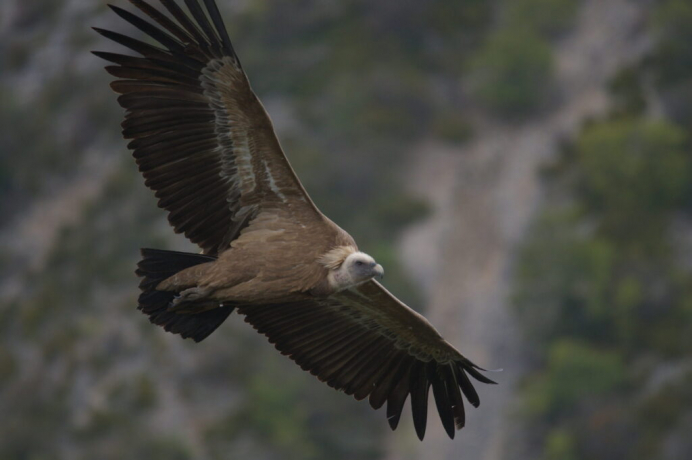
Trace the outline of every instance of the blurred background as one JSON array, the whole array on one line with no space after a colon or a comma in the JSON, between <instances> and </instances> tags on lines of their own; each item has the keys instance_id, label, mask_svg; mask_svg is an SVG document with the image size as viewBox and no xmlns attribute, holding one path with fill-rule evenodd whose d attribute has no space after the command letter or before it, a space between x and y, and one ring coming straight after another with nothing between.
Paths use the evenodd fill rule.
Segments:
<instances>
[{"instance_id":1,"label":"blurred background","mask_svg":"<svg viewBox=\"0 0 692 460\"><path fill-rule=\"evenodd\" d=\"M194 251L182 236L173 234L119 136L122 112L108 86L110 79L90 50L123 51L91 31L91 25L139 35L97 0L5 0L0 3L0 416L0 458L7 459L402 459L692 459L692 161L690 145L692 114L692 3L688 0L217 0L252 84L270 113L289 158L318 206L387 268L386 286L429 318L452 343L481 367L505 369L489 376L501 385L477 385L482 401L454 442L446 438L432 406L427 439L418 442L407 414L396 433L390 432L384 414L327 387L299 369L235 315L200 345L154 328L135 308L138 281L133 272L142 246Z\"/></svg>"}]
</instances>

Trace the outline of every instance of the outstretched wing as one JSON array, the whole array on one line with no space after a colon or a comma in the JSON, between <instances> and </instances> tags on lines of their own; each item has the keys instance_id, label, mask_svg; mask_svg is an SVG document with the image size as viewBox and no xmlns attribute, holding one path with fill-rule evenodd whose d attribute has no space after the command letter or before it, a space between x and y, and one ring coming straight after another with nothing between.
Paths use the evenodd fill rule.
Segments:
<instances>
[{"instance_id":1,"label":"outstretched wing","mask_svg":"<svg viewBox=\"0 0 692 460\"><path fill-rule=\"evenodd\" d=\"M169 221L176 231L200 246L206 254L214 255L224 250L261 208L284 206L303 213L319 213L305 191L288 162L274 133L271 121L251 88L234 50L214 1L204 0L206 14L197 0L185 0L190 14L185 13L174 0L160 0L168 15L141 0L129 1L152 19L156 25L118 7L110 6L119 16L157 41L162 47L150 45L112 31L96 29L102 35L138 53L140 57L95 51L99 57L116 64L105 68L118 79L110 85L120 96L117 100L126 111L123 133L143 175L147 186L155 191L159 206L167 210Z\"/></svg>"},{"instance_id":2,"label":"outstretched wing","mask_svg":"<svg viewBox=\"0 0 692 460\"><path fill-rule=\"evenodd\" d=\"M495 383L478 372L479 368L463 356L441 337L426 319L409 308L393 296L374 280L325 299L312 299L289 303L241 307L237 310L283 354L287 355L299 365L332 387L354 396L358 401L368 397L372 407L378 409L387 401L387 416L392 430L397 427L405 401L410 393L413 419L418 437L422 440L426 431L428 395L431 385L442 423L450 438L465 425L465 413L461 393L474 407L480 404L479 398L468 376L485 383Z\"/></svg>"}]
</instances>

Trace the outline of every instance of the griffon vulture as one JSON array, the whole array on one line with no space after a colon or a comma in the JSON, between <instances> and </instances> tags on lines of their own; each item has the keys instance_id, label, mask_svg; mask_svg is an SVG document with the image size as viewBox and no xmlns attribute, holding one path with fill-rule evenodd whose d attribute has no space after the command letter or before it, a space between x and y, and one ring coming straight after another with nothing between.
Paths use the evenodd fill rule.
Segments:
<instances>
[{"instance_id":1,"label":"griffon vulture","mask_svg":"<svg viewBox=\"0 0 692 460\"><path fill-rule=\"evenodd\" d=\"M204 0L205 11L197 0L186 0L187 13L173 0L160 0L161 10L142 0L129 0L152 21L111 5L116 14L161 44L154 46L115 32L95 28L99 33L141 55L133 56L103 52L94 53L113 64L105 69L117 79L111 85L126 113L122 131L148 187L154 191L173 228L201 247L202 255L144 248L136 273L142 278L138 308L164 330L201 342L235 310L282 353L329 386L369 402L375 410L387 403L387 417L392 430L397 427L405 401L410 393L414 427L421 440L426 430L428 394L431 386L442 423L450 438L466 423L462 393L473 406L479 406L479 398L468 376L485 383L493 383L441 336L426 319L399 301L374 279L383 276L383 268L358 248L353 238L318 210L292 169L274 133L271 120L251 88L213 0Z\"/></svg>"}]
</instances>

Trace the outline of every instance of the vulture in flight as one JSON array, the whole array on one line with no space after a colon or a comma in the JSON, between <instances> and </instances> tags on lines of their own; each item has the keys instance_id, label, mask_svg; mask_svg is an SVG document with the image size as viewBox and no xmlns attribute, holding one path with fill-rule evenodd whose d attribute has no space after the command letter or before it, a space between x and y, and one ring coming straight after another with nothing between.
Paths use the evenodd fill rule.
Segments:
<instances>
[{"instance_id":1,"label":"vulture in flight","mask_svg":"<svg viewBox=\"0 0 692 460\"><path fill-rule=\"evenodd\" d=\"M144 248L136 273L142 277L138 307L155 324L172 333L201 342L235 311L298 365L332 387L361 400L367 398L375 410L387 403L386 416L392 429L398 425L405 400L410 396L414 427L421 441L425 434L429 392L431 387L441 422L450 437L466 423L462 393L471 405L479 406L479 398L468 376L484 383L494 383L441 336L428 321L389 293L378 281L384 270L371 256L359 251L354 239L318 210L292 169L274 133L271 120L249 84L214 0L184 0L187 12L174 0L161 0L158 9L143 0L130 0L149 20L112 5L116 14L159 43L155 46L113 31L94 29L103 36L135 52L140 56L100 52L94 53L112 64L105 69L117 78L111 85L126 113L122 132L148 187L154 191L160 208L166 209L171 226L201 248L198 254Z\"/></svg>"}]
</instances>

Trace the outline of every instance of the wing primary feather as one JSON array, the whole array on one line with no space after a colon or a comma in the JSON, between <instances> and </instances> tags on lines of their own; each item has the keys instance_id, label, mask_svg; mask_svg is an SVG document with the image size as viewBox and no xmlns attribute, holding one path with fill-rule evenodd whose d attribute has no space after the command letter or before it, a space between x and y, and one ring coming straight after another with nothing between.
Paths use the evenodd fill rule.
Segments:
<instances>
[{"instance_id":1,"label":"wing primary feather","mask_svg":"<svg viewBox=\"0 0 692 460\"><path fill-rule=\"evenodd\" d=\"M427 363L417 361L411 371L410 376L411 407L415 430L419 439L423 440L425 434L427 422L427 409L429 389L430 383L428 377Z\"/></svg>"},{"instance_id":2,"label":"wing primary feather","mask_svg":"<svg viewBox=\"0 0 692 460\"><path fill-rule=\"evenodd\" d=\"M214 0L204 0L205 5L217 31L221 38L226 53L233 58L239 67L242 67L236 54L217 5Z\"/></svg>"},{"instance_id":3,"label":"wing primary feather","mask_svg":"<svg viewBox=\"0 0 692 460\"><path fill-rule=\"evenodd\" d=\"M122 135L126 139L130 139L153 136L167 132L181 132L187 129L196 129L208 126L213 130L213 125L208 116L200 117L195 117L191 116L186 118L177 118L172 120L158 121L150 121L142 120L142 123L131 123L127 126L123 125Z\"/></svg>"},{"instance_id":4,"label":"wing primary feather","mask_svg":"<svg viewBox=\"0 0 692 460\"><path fill-rule=\"evenodd\" d=\"M365 371L360 374L357 379L350 383L353 390L353 395L356 400L360 400L364 399L374 391L376 383L387 369L392 359L398 351L393 347L389 347L384 353L374 352L374 359L365 364L363 367Z\"/></svg>"},{"instance_id":5,"label":"wing primary feather","mask_svg":"<svg viewBox=\"0 0 692 460\"><path fill-rule=\"evenodd\" d=\"M353 333L351 329L347 328L343 328L334 332L331 334L322 334L322 336L310 336L301 346L301 353L314 365L327 353L326 349L332 344L347 340Z\"/></svg>"},{"instance_id":6,"label":"wing primary feather","mask_svg":"<svg viewBox=\"0 0 692 460\"><path fill-rule=\"evenodd\" d=\"M167 209L169 212L169 221L176 223L175 228L182 232L205 231L205 226L214 224L218 219L222 219L225 215L225 201L215 190L216 184L188 202L184 200L175 204L175 211L171 205Z\"/></svg>"},{"instance_id":7,"label":"wing primary feather","mask_svg":"<svg viewBox=\"0 0 692 460\"><path fill-rule=\"evenodd\" d=\"M284 322L300 316L313 314L313 309L305 308L299 303L285 303L287 304L263 305L254 309L240 309L249 321L265 327L270 327L278 325ZM283 307L281 312L277 309Z\"/></svg>"},{"instance_id":8,"label":"wing primary feather","mask_svg":"<svg viewBox=\"0 0 692 460\"><path fill-rule=\"evenodd\" d=\"M155 89L144 88L140 91L129 92L121 95L117 98L121 106L130 109L130 102L135 101L144 97L149 98L182 102L187 102L196 107L199 107L207 102L203 94L177 90L173 88L160 87Z\"/></svg>"},{"instance_id":9,"label":"wing primary feather","mask_svg":"<svg viewBox=\"0 0 692 460\"><path fill-rule=\"evenodd\" d=\"M199 85L198 72L189 67L184 66L170 60L157 59L152 57L148 58L111 53L94 51L93 54L100 58L112 63L118 64L121 68L126 69L154 72L164 72L168 75L175 75L179 78L185 78Z\"/></svg>"},{"instance_id":10,"label":"wing primary feather","mask_svg":"<svg viewBox=\"0 0 692 460\"><path fill-rule=\"evenodd\" d=\"M210 131L213 132L213 126L209 125L203 125L190 129L186 132L164 131L151 136L138 137L128 143L128 148L135 151L135 159L142 160L149 157L160 157L161 152L174 150L179 152L182 148L194 145L199 148L206 148L210 145L218 145L214 141L213 137L210 137ZM209 147L209 151L199 150L197 154L191 156L191 159L197 160L208 155L214 155L213 147ZM170 157L165 159L166 165L175 163ZM219 164L218 163L209 163L210 166ZM207 162L211 159L207 157Z\"/></svg>"},{"instance_id":11,"label":"wing primary feather","mask_svg":"<svg viewBox=\"0 0 692 460\"><path fill-rule=\"evenodd\" d=\"M169 221L176 223L175 227L183 231L192 231L200 229L200 225L210 224L220 218L224 215L223 209L214 210L213 212L205 212L202 208L209 206L208 200L199 202L195 201L187 202L176 209L176 212L169 212Z\"/></svg>"},{"instance_id":12,"label":"wing primary feather","mask_svg":"<svg viewBox=\"0 0 692 460\"><path fill-rule=\"evenodd\" d=\"M457 378L460 385L462 391L468 400L474 407L478 407L480 403L479 397L473 385L464 371L460 364L457 368Z\"/></svg>"},{"instance_id":13,"label":"wing primary feather","mask_svg":"<svg viewBox=\"0 0 692 460\"><path fill-rule=\"evenodd\" d=\"M336 382L343 370L359 352L365 351L370 341L367 332L362 332L355 334L348 339L345 344L339 346L326 355L318 357L315 363L321 370L318 377L322 380L328 382Z\"/></svg>"},{"instance_id":14,"label":"wing primary feather","mask_svg":"<svg viewBox=\"0 0 692 460\"><path fill-rule=\"evenodd\" d=\"M169 84L154 82L126 79L128 80L116 80L111 83L111 88L116 92L122 94L137 92L141 92L149 94L160 94L165 95L170 94L173 99L180 95L197 94L203 94L203 89L198 86L175 84Z\"/></svg>"},{"instance_id":15,"label":"wing primary feather","mask_svg":"<svg viewBox=\"0 0 692 460\"><path fill-rule=\"evenodd\" d=\"M103 36L127 48L140 54L153 62L167 62L177 66L184 66L194 71L198 72L206 65L201 61L180 53L173 56L166 50L143 42L118 33L95 27L91 28Z\"/></svg>"},{"instance_id":16,"label":"wing primary feather","mask_svg":"<svg viewBox=\"0 0 692 460\"><path fill-rule=\"evenodd\" d=\"M248 316L254 324L255 322L263 328L272 329L281 327L284 323L298 319L306 319L311 317L315 314L315 310L297 307L290 304L286 304L284 311L277 311L274 309L261 311L261 314L252 315L248 314Z\"/></svg>"},{"instance_id":17,"label":"wing primary feather","mask_svg":"<svg viewBox=\"0 0 692 460\"><path fill-rule=\"evenodd\" d=\"M188 170L184 166L189 165L194 166L198 161L212 163L214 160L213 153L209 152L212 148L206 141L189 142L177 148L171 148L169 158L153 152L147 148L137 152L135 158L141 172L148 176L157 175L156 181L147 182L147 185L156 185L159 189L171 187L179 182L183 182L190 177L199 178L205 177L211 179L218 179L222 166L211 164L204 170L199 171L195 174L188 174ZM179 161L185 161L184 165L180 165ZM182 138L181 142L186 141ZM164 133L156 133L159 135Z\"/></svg>"},{"instance_id":18,"label":"wing primary feather","mask_svg":"<svg viewBox=\"0 0 692 460\"><path fill-rule=\"evenodd\" d=\"M270 317L266 318L254 318L260 328L270 332L278 337L283 336L289 331L292 338L300 338L301 331L315 323L333 320L332 316L329 311L325 311L306 309L292 309L292 311L275 312L276 318L275 320ZM291 309L287 304L287 310Z\"/></svg>"},{"instance_id":19,"label":"wing primary feather","mask_svg":"<svg viewBox=\"0 0 692 460\"><path fill-rule=\"evenodd\" d=\"M303 345L306 339L321 333L322 331L326 332L330 330L329 325L334 322L331 315L318 312L312 312L307 315L296 314L279 323L266 323L258 322L258 330L265 331L273 336L277 341L287 345Z\"/></svg>"},{"instance_id":20,"label":"wing primary feather","mask_svg":"<svg viewBox=\"0 0 692 460\"><path fill-rule=\"evenodd\" d=\"M109 74L118 78L160 82L166 84L175 84L192 85L197 83L195 79L180 73L164 69L151 68L147 69L139 67L119 66L106 66L105 69Z\"/></svg>"},{"instance_id":21,"label":"wing primary feather","mask_svg":"<svg viewBox=\"0 0 692 460\"><path fill-rule=\"evenodd\" d=\"M328 318L316 323L308 329L303 329L300 333L300 337L294 337L289 333L279 336L274 341L276 346L281 349L289 351L291 355L300 355L310 359L311 363L316 366L321 366L322 363L331 356L345 352L343 348L354 342L353 331L348 327L344 327L337 330L331 330L333 335L341 337L341 342L334 342L331 335L323 333L325 329L330 329L331 322ZM318 342L321 346L315 347Z\"/></svg>"},{"instance_id":22,"label":"wing primary feather","mask_svg":"<svg viewBox=\"0 0 692 460\"><path fill-rule=\"evenodd\" d=\"M131 3L142 11L168 31L173 34L183 43L190 43L194 40L192 36L182 29L162 13L143 0L129 0Z\"/></svg>"},{"instance_id":23,"label":"wing primary feather","mask_svg":"<svg viewBox=\"0 0 692 460\"><path fill-rule=\"evenodd\" d=\"M148 35L173 52L181 52L184 50L184 46L176 40L147 21L132 13L116 6L110 4L107 6L120 17L135 27Z\"/></svg>"},{"instance_id":24,"label":"wing primary feather","mask_svg":"<svg viewBox=\"0 0 692 460\"><path fill-rule=\"evenodd\" d=\"M279 337L273 336L274 335L273 331L262 333L269 338L270 343L272 343L284 354L291 354L295 352L288 350L293 344L291 341L291 337L285 338L283 336ZM315 343L319 343L334 334L334 332L328 328L326 328L314 334L310 337L302 342L303 346ZM252 324L255 329L261 327L259 323L254 322L253 319L246 316L246 321ZM329 350L325 350L325 354L329 352ZM343 333L349 333L348 330Z\"/></svg>"},{"instance_id":25,"label":"wing primary feather","mask_svg":"<svg viewBox=\"0 0 692 460\"><path fill-rule=\"evenodd\" d=\"M123 95L118 98L118 102L126 109L126 118L135 118L139 115L139 110L173 110L183 112L188 109L205 109L209 110L209 105L200 101L194 101L177 99L168 99L153 97L139 93L134 95Z\"/></svg>"},{"instance_id":26,"label":"wing primary feather","mask_svg":"<svg viewBox=\"0 0 692 460\"><path fill-rule=\"evenodd\" d=\"M213 49L215 44L219 42L219 38L217 37L215 32L208 20L197 0L185 0L185 3L190 11L192 15L202 29Z\"/></svg>"},{"instance_id":27,"label":"wing primary feather","mask_svg":"<svg viewBox=\"0 0 692 460\"><path fill-rule=\"evenodd\" d=\"M450 439L454 439L455 433L455 423L453 411L453 404L449 396L447 386L450 382L441 375L441 368L440 370L438 365L431 369L429 377L432 383L434 397L439 416L443 426Z\"/></svg>"},{"instance_id":28,"label":"wing primary feather","mask_svg":"<svg viewBox=\"0 0 692 460\"><path fill-rule=\"evenodd\" d=\"M189 203L184 206L188 212L183 216L179 214L173 215L175 213L169 213L169 222L175 222L175 227L178 228L178 232L195 233L199 231L204 231L205 227L213 224L225 216L224 209L220 208L214 212L205 212L203 211L198 214L195 214L196 209L205 206L209 206L209 203L201 202L205 204L200 206L200 203Z\"/></svg>"},{"instance_id":29,"label":"wing primary feather","mask_svg":"<svg viewBox=\"0 0 692 460\"><path fill-rule=\"evenodd\" d=\"M484 370L476 366L472 363L468 362L464 362L459 366L475 379L483 383L490 384L496 384L498 383L486 377L476 370L479 369Z\"/></svg>"},{"instance_id":30,"label":"wing primary feather","mask_svg":"<svg viewBox=\"0 0 692 460\"><path fill-rule=\"evenodd\" d=\"M455 371L453 369L454 364L449 364L442 367L441 371L445 376L449 398L452 404L456 429L462 429L465 425L465 412L463 399L461 395L460 386L456 377Z\"/></svg>"},{"instance_id":31,"label":"wing primary feather","mask_svg":"<svg viewBox=\"0 0 692 460\"><path fill-rule=\"evenodd\" d=\"M96 27L91 28L101 35L144 56L148 57L151 56L160 56L166 54L166 50L154 46L118 33Z\"/></svg>"},{"instance_id":32,"label":"wing primary feather","mask_svg":"<svg viewBox=\"0 0 692 460\"><path fill-rule=\"evenodd\" d=\"M161 4L165 7L188 33L194 37L196 41L206 49L209 47L209 43L199 29L189 18L181 8L172 0L160 0Z\"/></svg>"},{"instance_id":33,"label":"wing primary feather","mask_svg":"<svg viewBox=\"0 0 692 460\"><path fill-rule=\"evenodd\" d=\"M373 409L379 409L387 400L387 389L385 386L391 378L391 375L395 373L400 366L401 361L403 360L405 355L399 350L393 348L392 355L387 362L383 365L378 374L373 381L373 386L372 391L368 390L369 396L368 401Z\"/></svg>"},{"instance_id":34,"label":"wing primary feather","mask_svg":"<svg viewBox=\"0 0 692 460\"><path fill-rule=\"evenodd\" d=\"M161 199L165 198L171 190L178 187L183 188L194 185L199 182L205 182L214 179L216 175L218 175L220 171L220 167L218 166L214 168L211 168L207 171L191 177L186 177L181 179L175 176L170 177L158 178L152 185L158 189L155 193L156 198Z\"/></svg>"},{"instance_id":35,"label":"wing primary feather","mask_svg":"<svg viewBox=\"0 0 692 460\"><path fill-rule=\"evenodd\" d=\"M199 85L198 74L203 62L197 61L184 61L188 64L193 63L193 67L182 65L178 62L178 58L168 55L163 55L158 57L150 56L146 57L125 55L113 53L102 53L97 56L99 57L127 68L142 69L153 71L166 71L183 74L188 77L195 80Z\"/></svg>"},{"instance_id":36,"label":"wing primary feather","mask_svg":"<svg viewBox=\"0 0 692 460\"><path fill-rule=\"evenodd\" d=\"M338 331L335 331L329 327L333 321L328 317L322 317L315 321L309 321L308 324L301 324L291 327L283 327L278 333L276 329L268 329L266 335L273 337L273 342L279 348L302 354L305 346L311 348L314 340L329 343L330 339L330 334L325 332L337 333L341 335L342 331L349 331L348 327ZM350 337L346 336L344 341L332 347L326 347L322 350L318 350L311 358L315 361L322 356L337 352L343 347L347 345Z\"/></svg>"},{"instance_id":37,"label":"wing primary feather","mask_svg":"<svg viewBox=\"0 0 692 460\"><path fill-rule=\"evenodd\" d=\"M340 389L346 390L345 382L358 371L358 365L361 359L365 356L367 357L373 345L380 338L370 336L366 335L363 339L358 341L354 347L350 347L346 351L345 356L338 360L338 364L331 367L331 372L327 383L333 383L334 388L338 385ZM351 394L345 390L346 394Z\"/></svg>"},{"instance_id":38,"label":"wing primary feather","mask_svg":"<svg viewBox=\"0 0 692 460\"><path fill-rule=\"evenodd\" d=\"M374 390L370 393L369 402L373 409L379 409L386 402L392 382L396 382L395 377L397 373L402 366L402 362L407 359L407 355L397 349L394 355L386 366L383 366L383 370L377 378L374 384L375 385Z\"/></svg>"},{"instance_id":39,"label":"wing primary feather","mask_svg":"<svg viewBox=\"0 0 692 460\"><path fill-rule=\"evenodd\" d=\"M382 336L376 336L376 339L369 344L366 350L362 353L343 370L351 375L349 378L343 380L344 393L351 395L359 388L360 381L368 378L377 371L378 367L373 367L373 363L377 364L381 363L384 358L381 352L382 349L389 340Z\"/></svg>"},{"instance_id":40,"label":"wing primary feather","mask_svg":"<svg viewBox=\"0 0 692 460\"><path fill-rule=\"evenodd\" d=\"M303 304L303 302L296 302L292 303L287 303L271 310L260 311L258 315L254 315L251 319L259 325L270 328L273 330L278 330L293 321L298 319L308 321L311 319L323 318L328 316L331 317L333 313L329 310L324 308L314 308Z\"/></svg>"},{"instance_id":41,"label":"wing primary feather","mask_svg":"<svg viewBox=\"0 0 692 460\"><path fill-rule=\"evenodd\" d=\"M160 133L155 136L144 137L135 139L128 143L128 148L136 151L135 159L143 159L146 155L143 150L151 148L152 155L156 151L166 150L176 148L181 148L198 142L203 143L211 142L214 139L209 139L209 126L204 128L184 133L168 132ZM203 155L195 155L195 159Z\"/></svg>"},{"instance_id":42,"label":"wing primary feather","mask_svg":"<svg viewBox=\"0 0 692 460\"><path fill-rule=\"evenodd\" d=\"M403 370L401 376L389 393L387 400L387 418L391 429L394 430L397 428L401 415L405 401L409 393L411 368L409 363Z\"/></svg>"},{"instance_id":43,"label":"wing primary feather","mask_svg":"<svg viewBox=\"0 0 692 460\"><path fill-rule=\"evenodd\" d=\"M188 57L182 58L180 54L174 58L170 58L167 56L161 56L157 57L155 56L147 57L147 60L153 64L191 76L198 80L200 72L204 65L202 62Z\"/></svg>"},{"instance_id":44,"label":"wing primary feather","mask_svg":"<svg viewBox=\"0 0 692 460\"><path fill-rule=\"evenodd\" d=\"M150 126L159 123L174 123L180 120L187 120L199 122L206 121L211 123L213 120L213 116L208 110L192 109L182 118L180 114L169 111L157 111L148 115L141 113L139 117L135 118L126 118L124 122L121 125L122 128L134 128L141 124Z\"/></svg>"},{"instance_id":45,"label":"wing primary feather","mask_svg":"<svg viewBox=\"0 0 692 460\"><path fill-rule=\"evenodd\" d=\"M153 136L166 132L170 132L175 130L192 129L198 128L210 123L204 120L189 119L191 120L179 120L168 122L162 122L144 123L141 125L122 129L122 134L124 139L130 139L142 137Z\"/></svg>"},{"instance_id":46,"label":"wing primary feather","mask_svg":"<svg viewBox=\"0 0 692 460\"><path fill-rule=\"evenodd\" d=\"M125 66L125 65L132 66L135 62L142 61L142 64L148 64L148 60L143 59L140 57L129 56L116 53L109 52L95 51L91 51L92 54L106 61Z\"/></svg>"},{"instance_id":47,"label":"wing primary feather","mask_svg":"<svg viewBox=\"0 0 692 460\"><path fill-rule=\"evenodd\" d=\"M190 140L183 138L179 148L172 147L169 142L162 142L158 144L170 150L170 158L163 157L154 153L148 148L143 148L135 157L137 165L146 179L152 176L156 176L157 184L163 183L168 184L172 181L183 180L188 177L192 177L203 174L212 169L217 170L220 166L206 163L211 163L215 160L208 142L201 140ZM166 131L155 135L166 134Z\"/></svg>"},{"instance_id":48,"label":"wing primary feather","mask_svg":"<svg viewBox=\"0 0 692 460\"><path fill-rule=\"evenodd\" d=\"M218 196L223 193L223 186L212 183L201 183L191 186L182 188L174 193L169 194L165 199L159 200L159 206L163 208L173 207L173 205L182 205L187 202L205 203L214 199L215 196Z\"/></svg>"},{"instance_id":49,"label":"wing primary feather","mask_svg":"<svg viewBox=\"0 0 692 460\"><path fill-rule=\"evenodd\" d=\"M170 120L181 118L180 112L185 113L185 117L190 116L196 117L205 116L211 121L214 117L212 110L208 108L196 108L182 107L178 109L174 108L165 107L163 108L159 108L141 109L137 110L137 117L126 117L125 122L135 123L140 119L146 122L153 119L157 120L161 120L165 119Z\"/></svg>"}]
</instances>

